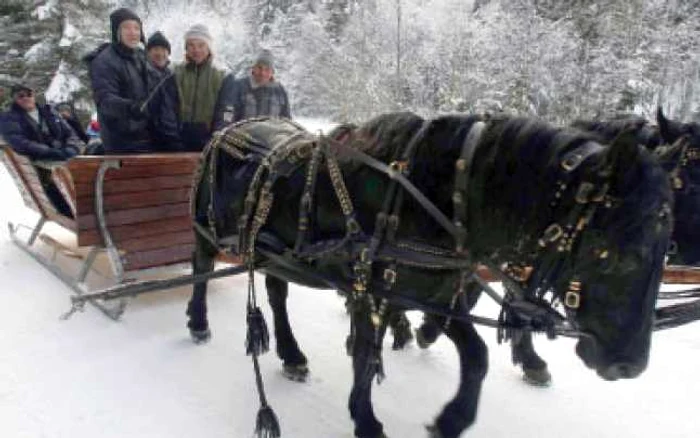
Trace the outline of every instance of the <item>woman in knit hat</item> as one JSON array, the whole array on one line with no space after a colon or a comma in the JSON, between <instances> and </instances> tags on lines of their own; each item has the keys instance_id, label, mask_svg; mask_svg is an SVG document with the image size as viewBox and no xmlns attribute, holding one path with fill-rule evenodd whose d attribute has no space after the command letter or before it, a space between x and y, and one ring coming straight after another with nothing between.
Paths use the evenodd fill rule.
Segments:
<instances>
[{"instance_id":1,"label":"woman in knit hat","mask_svg":"<svg viewBox=\"0 0 700 438\"><path fill-rule=\"evenodd\" d=\"M181 129L181 137L187 151L201 151L209 140L213 131L223 127L227 105L222 98L225 94L221 90L233 85L233 75L227 75L224 71L213 66L212 37L207 27L201 24L194 24L185 34L185 63L178 65L174 68L174 79L176 84L179 106L179 117Z\"/></svg>"}]
</instances>

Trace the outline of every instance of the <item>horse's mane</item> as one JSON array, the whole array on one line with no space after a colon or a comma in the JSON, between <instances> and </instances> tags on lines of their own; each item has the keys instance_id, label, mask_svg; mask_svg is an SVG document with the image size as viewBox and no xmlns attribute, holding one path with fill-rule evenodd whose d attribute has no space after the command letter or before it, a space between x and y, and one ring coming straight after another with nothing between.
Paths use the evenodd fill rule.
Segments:
<instances>
[{"instance_id":1,"label":"horse's mane","mask_svg":"<svg viewBox=\"0 0 700 438\"><path fill-rule=\"evenodd\" d=\"M663 143L658 127L652 125L643 116L622 114L614 116L608 120L577 120L572 123L571 126L597 135L597 140L604 144L608 144L623 132L629 130L635 133L637 142L651 150Z\"/></svg>"},{"instance_id":2,"label":"horse's mane","mask_svg":"<svg viewBox=\"0 0 700 438\"><path fill-rule=\"evenodd\" d=\"M478 240L469 244L473 246L491 247L494 242L515 242L528 233L538 233L552 221L552 212L548 206L552 200L562 173L560 164L566 153L589 141L595 141L595 135L575 128L556 128L538 119L512 117L507 115L496 115L486 121L487 125L475 154L470 180L469 230L478 230ZM446 115L432 119L413 156L410 179L424 194L436 203L449 218L453 215L454 166L470 128L480 117L471 115ZM390 113L375 118L358 128L357 147L385 162L392 160L398 148L402 151L425 123L424 119L412 113ZM641 169L646 169L654 159L646 153L637 171L625 172L629 181L625 181L624 190L636 193L627 199L625 210L639 212L647 195L662 190L664 177L661 173L649 179ZM414 200L407 198L407 208L424 217L426 225L421 231L427 236L445 233ZM622 234L626 227L636 228L647 219L642 214L619 219L612 227ZM587 159L585 167L590 173L603 164L604 154L600 153ZM498 221L504 226L478 227L485 221ZM527 235L532 239L539 236Z\"/></svg>"}]
</instances>

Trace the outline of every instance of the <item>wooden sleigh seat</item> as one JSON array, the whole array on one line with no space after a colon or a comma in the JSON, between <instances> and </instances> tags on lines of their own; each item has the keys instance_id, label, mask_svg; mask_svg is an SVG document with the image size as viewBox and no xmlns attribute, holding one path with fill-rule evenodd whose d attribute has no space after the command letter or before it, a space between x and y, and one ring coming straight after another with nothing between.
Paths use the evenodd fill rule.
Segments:
<instances>
[{"instance_id":1,"label":"wooden sleigh seat","mask_svg":"<svg viewBox=\"0 0 700 438\"><path fill-rule=\"evenodd\" d=\"M67 162L32 162L0 142L2 160L20 192L26 206L38 213L40 219L25 242L16 234L19 227L9 223L11 236L15 242L48 268L79 294L88 292L84 283L99 253L106 253L117 284L128 280L128 275L145 269L166 266L189 261L194 247L194 236L190 214L189 199L192 181L199 159L199 153L148 154L97 156L78 156ZM78 248L63 248L68 251L88 248L78 275L69 276L50 261L31 249L46 222L57 223L74 234ZM51 200L46 188L46 174L57 188L68 206L71 214L62 214ZM123 302L120 309L106 312L112 317L118 317L123 310Z\"/></svg>"}]
</instances>

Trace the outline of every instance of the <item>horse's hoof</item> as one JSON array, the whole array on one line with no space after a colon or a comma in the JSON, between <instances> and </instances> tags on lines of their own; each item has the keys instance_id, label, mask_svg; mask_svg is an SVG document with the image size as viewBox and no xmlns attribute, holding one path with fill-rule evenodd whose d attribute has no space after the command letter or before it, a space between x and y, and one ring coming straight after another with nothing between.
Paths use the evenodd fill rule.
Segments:
<instances>
[{"instance_id":1,"label":"horse's hoof","mask_svg":"<svg viewBox=\"0 0 700 438\"><path fill-rule=\"evenodd\" d=\"M429 425L425 427L428 433L428 438L443 438L442 434L439 430L436 425Z\"/></svg>"},{"instance_id":2,"label":"horse's hoof","mask_svg":"<svg viewBox=\"0 0 700 438\"><path fill-rule=\"evenodd\" d=\"M383 432L381 432L377 435L372 435L371 437L367 436L366 438L387 438L389 437ZM364 436L359 436L359 438L365 438Z\"/></svg>"},{"instance_id":3,"label":"horse's hoof","mask_svg":"<svg viewBox=\"0 0 700 438\"><path fill-rule=\"evenodd\" d=\"M426 349L430 347L435 341L434 339L432 340L426 338L422 331L423 330L417 329L415 335L416 341L418 345L421 349Z\"/></svg>"},{"instance_id":4,"label":"horse's hoof","mask_svg":"<svg viewBox=\"0 0 700 438\"><path fill-rule=\"evenodd\" d=\"M283 367L283 375L287 378L292 381L299 382L306 382L309 373L309 369L306 364L292 365L288 365L284 364Z\"/></svg>"},{"instance_id":5,"label":"horse's hoof","mask_svg":"<svg viewBox=\"0 0 700 438\"><path fill-rule=\"evenodd\" d=\"M550 387L552 378L551 375L546 367L539 369L523 368L523 379L529 384L533 386L540 387Z\"/></svg>"},{"instance_id":6,"label":"horse's hoof","mask_svg":"<svg viewBox=\"0 0 700 438\"><path fill-rule=\"evenodd\" d=\"M190 329L190 334L191 338L195 344L203 344L208 342L211 338L211 332L208 328L203 330L194 330Z\"/></svg>"}]
</instances>

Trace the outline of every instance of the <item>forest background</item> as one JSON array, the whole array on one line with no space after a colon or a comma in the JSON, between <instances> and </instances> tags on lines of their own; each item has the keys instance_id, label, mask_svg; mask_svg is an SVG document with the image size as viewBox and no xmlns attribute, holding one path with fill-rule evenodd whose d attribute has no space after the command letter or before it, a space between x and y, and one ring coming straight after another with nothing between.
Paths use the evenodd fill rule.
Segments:
<instances>
[{"instance_id":1,"label":"forest background","mask_svg":"<svg viewBox=\"0 0 700 438\"><path fill-rule=\"evenodd\" d=\"M215 62L238 76L246 75L252 59L261 48L271 49L276 57L276 76L290 92L295 116L325 117L337 121L360 121L385 111L410 110L425 115L457 111L502 110L521 115L536 115L555 123L566 123L578 118L603 117L618 113L635 113L651 117L659 104L674 118L700 121L700 0L570 0L141 0L1 0L0 5L0 85L7 86L22 79L45 91L48 102L71 101L85 114L93 109L84 55L109 38L109 12L119 6L132 7L143 18L146 36L159 29L172 41L174 63L183 60L183 34L194 23L206 23L215 38Z\"/></svg>"}]
</instances>

